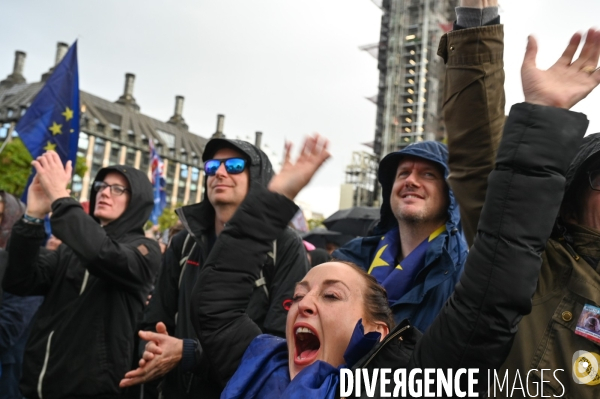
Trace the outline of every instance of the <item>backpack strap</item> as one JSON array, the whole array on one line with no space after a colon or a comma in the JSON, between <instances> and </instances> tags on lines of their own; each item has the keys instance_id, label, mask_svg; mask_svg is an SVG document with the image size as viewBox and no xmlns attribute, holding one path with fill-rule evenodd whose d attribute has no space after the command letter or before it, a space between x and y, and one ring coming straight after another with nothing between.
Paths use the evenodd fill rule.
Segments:
<instances>
[{"instance_id":1,"label":"backpack strap","mask_svg":"<svg viewBox=\"0 0 600 399\"><path fill-rule=\"evenodd\" d=\"M189 251L186 251L191 235L188 233L186 236L182 249L181 256L179 263L181 268L178 285L179 289L180 287L187 263L189 257L195 248L196 244L195 239Z\"/></svg>"},{"instance_id":2,"label":"backpack strap","mask_svg":"<svg viewBox=\"0 0 600 399\"><path fill-rule=\"evenodd\" d=\"M265 275L264 274L264 267L263 267L260 272L259 278L255 281L255 287L262 287L266 295L268 299L269 297L268 283ZM268 252L267 256L270 257L273 261L273 265L275 268L276 264L277 254L277 240L273 240L273 250L269 252Z\"/></svg>"}]
</instances>

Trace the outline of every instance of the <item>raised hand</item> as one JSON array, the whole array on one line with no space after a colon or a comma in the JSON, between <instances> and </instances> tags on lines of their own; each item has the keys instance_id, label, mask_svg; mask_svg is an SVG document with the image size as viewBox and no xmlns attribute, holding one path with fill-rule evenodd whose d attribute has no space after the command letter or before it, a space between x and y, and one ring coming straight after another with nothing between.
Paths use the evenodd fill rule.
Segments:
<instances>
[{"instance_id":1,"label":"raised hand","mask_svg":"<svg viewBox=\"0 0 600 399\"><path fill-rule=\"evenodd\" d=\"M526 102L534 104L570 109L589 94L600 82L600 72L596 69L600 55L600 31L591 28L587 34L586 40L578 59L572 62L574 56L580 43L582 36L578 33L573 36L564 52L557 62L549 69L545 71L539 70L536 66L537 42L531 35L528 39L528 44L521 71L522 83Z\"/></svg>"},{"instance_id":2,"label":"raised hand","mask_svg":"<svg viewBox=\"0 0 600 399\"><path fill-rule=\"evenodd\" d=\"M48 151L30 163L36 170L36 177L51 203L59 198L69 197L69 193L67 189L67 185L71 179L72 171L72 166L69 160L64 167L58 154L54 151Z\"/></svg>"},{"instance_id":3,"label":"raised hand","mask_svg":"<svg viewBox=\"0 0 600 399\"><path fill-rule=\"evenodd\" d=\"M50 212L51 208L52 201L50 200L40 182L38 175L36 174L33 179L28 189L27 204L26 214L33 217L42 219Z\"/></svg>"},{"instance_id":4,"label":"raised hand","mask_svg":"<svg viewBox=\"0 0 600 399\"><path fill-rule=\"evenodd\" d=\"M272 178L269 184L269 190L284 195L290 199L294 199L297 194L306 186L319 168L330 156L327 150L328 144L328 140L315 133L315 136L306 138L303 148L295 163L291 163L291 143L286 143L286 150L284 163L280 172Z\"/></svg>"}]
</instances>

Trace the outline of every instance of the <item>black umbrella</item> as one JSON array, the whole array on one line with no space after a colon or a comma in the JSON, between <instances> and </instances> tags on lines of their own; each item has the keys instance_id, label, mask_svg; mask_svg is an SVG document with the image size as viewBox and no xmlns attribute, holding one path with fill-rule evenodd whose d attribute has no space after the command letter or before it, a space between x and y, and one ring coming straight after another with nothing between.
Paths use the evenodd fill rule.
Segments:
<instances>
[{"instance_id":1,"label":"black umbrella","mask_svg":"<svg viewBox=\"0 0 600 399\"><path fill-rule=\"evenodd\" d=\"M349 241L355 237L347 235L334 231L330 231L322 227L318 227L302 235L302 239L314 245L318 248L326 248L326 243L331 242L338 245L338 246L342 246Z\"/></svg>"},{"instance_id":2,"label":"black umbrella","mask_svg":"<svg viewBox=\"0 0 600 399\"><path fill-rule=\"evenodd\" d=\"M369 230L373 227L380 216L380 212L379 208L365 207L354 207L349 209L339 210L325 220L323 223L330 231L336 231L344 234L363 237L368 235Z\"/></svg>"}]
</instances>

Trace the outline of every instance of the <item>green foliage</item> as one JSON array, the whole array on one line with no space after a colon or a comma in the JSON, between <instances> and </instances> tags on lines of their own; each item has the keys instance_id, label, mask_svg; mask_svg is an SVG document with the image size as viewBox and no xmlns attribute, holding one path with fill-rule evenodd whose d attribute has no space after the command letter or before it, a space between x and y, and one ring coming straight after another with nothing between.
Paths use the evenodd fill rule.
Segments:
<instances>
[{"instance_id":1,"label":"green foliage","mask_svg":"<svg viewBox=\"0 0 600 399\"><path fill-rule=\"evenodd\" d=\"M158 219L160 232L166 230L173 226L178 221L178 217L176 213L175 214L175 210L183 205L181 203L177 203L175 207L171 208L167 206L163 211L162 215Z\"/></svg>"},{"instance_id":2,"label":"green foliage","mask_svg":"<svg viewBox=\"0 0 600 399\"><path fill-rule=\"evenodd\" d=\"M2 153L0 153L0 190L4 190L19 197L22 195L27 183L31 169L30 165L32 158L25 146L19 138L15 138L6 145ZM81 177L87 172L86 159L78 155L75 168L75 174Z\"/></svg>"},{"instance_id":3,"label":"green foliage","mask_svg":"<svg viewBox=\"0 0 600 399\"><path fill-rule=\"evenodd\" d=\"M21 196L27 183L31 168L30 164L32 160L31 156L20 139L15 138L5 146L4 150L0 155L0 190L4 190L19 197Z\"/></svg>"},{"instance_id":4,"label":"green foliage","mask_svg":"<svg viewBox=\"0 0 600 399\"><path fill-rule=\"evenodd\" d=\"M81 156L77 156L76 160L75 171L75 175L79 176L83 178L88 169L86 163L86 158Z\"/></svg>"},{"instance_id":5,"label":"green foliage","mask_svg":"<svg viewBox=\"0 0 600 399\"><path fill-rule=\"evenodd\" d=\"M325 227L323 224L324 218L321 218L317 219L311 219L307 220L307 222L309 230L313 230L315 228L320 227L324 228Z\"/></svg>"}]
</instances>

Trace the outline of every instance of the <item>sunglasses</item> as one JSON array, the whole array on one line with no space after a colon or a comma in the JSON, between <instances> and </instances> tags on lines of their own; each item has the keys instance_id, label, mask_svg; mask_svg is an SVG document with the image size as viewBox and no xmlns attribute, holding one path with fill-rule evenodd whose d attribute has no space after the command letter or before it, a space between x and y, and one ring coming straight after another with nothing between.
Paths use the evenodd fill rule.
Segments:
<instances>
[{"instance_id":1,"label":"sunglasses","mask_svg":"<svg viewBox=\"0 0 600 399\"><path fill-rule=\"evenodd\" d=\"M207 160L204 165L204 170L207 176L214 176L222 163L225 165L226 172L229 174L238 174L242 173L245 169L246 165L246 160L242 158L231 158L227 159L215 159Z\"/></svg>"},{"instance_id":2,"label":"sunglasses","mask_svg":"<svg viewBox=\"0 0 600 399\"><path fill-rule=\"evenodd\" d=\"M103 191L106 187L110 188L110 191L112 195L119 196L130 190L123 186L115 184L111 185L108 184L102 181L96 181L93 185L93 189L98 192L99 192Z\"/></svg>"}]
</instances>

